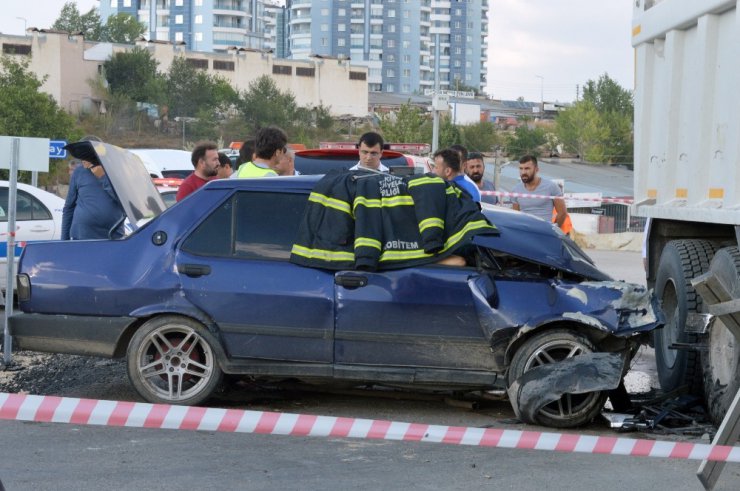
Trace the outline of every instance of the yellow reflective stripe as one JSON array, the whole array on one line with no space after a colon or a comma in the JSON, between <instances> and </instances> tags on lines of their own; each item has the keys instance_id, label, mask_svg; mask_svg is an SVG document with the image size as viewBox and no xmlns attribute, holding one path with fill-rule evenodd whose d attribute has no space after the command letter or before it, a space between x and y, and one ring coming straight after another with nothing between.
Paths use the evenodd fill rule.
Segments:
<instances>
[{"instance_id":1,"label":"yellow reflective stripe","mask_svg":"<svg viewBox=\"0 0 740 491\"><path fill-rule=\"evenodd\" d=\"M458 188L451 186L446 189L446 194L453 194L457 196L458 198L461 196L461 192Z\"/></svg>"},{"instance_id":2,"label":"yellow reflective stripe","mask_svg":"<svg viewBox=\"0 0 740 491\"><path fill-rule=\"evenodd\" d=\"M423 249L414 249L416 250L400 251L396 251L388 250L382 253L380 258L380 262L389 261L408 260L413 259L428 258L433 257L433 254L428 254L423 251Z\"/></svg>"},{"instance_id":3,"label":"yellow reflective stripe","mask_svg":"<svg viewBox=\"0 0 740 491\"><path fill-rule=\"evenodd\" d=\"M363 206L367 208L381 208L381 199L372 199L361 196L355 198L353 205L353 212L359 205Z\"/></svg>"},{"instance_id":4,"label":"yellow reflective stripe","mask_svg":"<svg viewBox=\"0 0 740 491\"><path fill-rule=\"evenodd\" d=\"M359 247L369 247L374 248L378 250L382 250L381 242L377 240L371 238L363 237L359 237L355 239L354 244L355 249Z\"/></svg>"},{"instance_id":5,"label":"yellow reflective stripe","mask_svg":"<svg viewBox=\"0 0 740 491\"><path fill-rule=\"evenodd\" d=\"M393 197L387 198L382 198L382 207L408 206L413 206L414 204L413 198L409 196L397 196Z\"/></svg>"},{"instance_id":6,"label":"yellow reflective stripe","mask_svg":"<svg viewBox=\"0 0 740 491\"><path fill-rule=\"evenodd\" d=\"M484 220L478 220L476 221L468 222L463 229L448 238L442 251L446 251L455 245L461 240L463 235L473 230L483 229L488 228L492 230L496 230L496 227L491 225Z\"/></svg>"},{"instance_id":7,"label":"yellow reflective stripe","mask_svg":"<svg viewBox=\"0 0 740 491\"><path fill-rule=\"evenodd\" d=\"M407 188L411 188L419 185L434 184L444 184L445 181L439 177L431 177L425 176L427 177L422 177L408 181Z\"/></svg>"},{"instance_id":8,"label":"yellow reflective stripe","mask_svg":"<svg viewBox=\"0 0 740 491\"><path fill-rule=\"evenodd\" d=\"M419 224L419 229L421 233L428 228L435 227L444 228L444 220L439 218L433 217L421 221Z\"/></svg>"},{"instance_id":9,"label":"yellow reflective stripe","mask_svg":"<svg viewBox=\"0 0 740 491\"><path fill-rule=\"evenodd\" d=\"M317 193L312 192L309 196L309 201L311 201L336 210L352 215L349 203L344 201L333 198Z\"/></svg>"},{"instance_id":10,"label":"yellow reflective stripe","mask_svg":"<svg viewBox=\"0 0 740 491\"><path fill-rule=\"evenodd\" d=\"M319 259L327 261L354 261L355 259L354 253L341 251L333 251L317 249L312 249L295 244L292 248L291 253L293 254L311 259Z\"/></svg>"}]
</instances>

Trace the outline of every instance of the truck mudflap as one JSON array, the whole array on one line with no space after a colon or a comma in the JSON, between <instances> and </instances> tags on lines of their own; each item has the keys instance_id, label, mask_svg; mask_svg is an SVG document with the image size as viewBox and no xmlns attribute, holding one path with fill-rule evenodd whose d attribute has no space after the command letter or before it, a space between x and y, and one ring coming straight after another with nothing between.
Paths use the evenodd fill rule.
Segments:
<instances>
[{"instance_id":1,"label":"truck mudflap","mask_svg":"<svg viewBox=\"0 0 740 491\"><path fill-rule=\"evenodd\" d=\"M554 363L537 366L526 372L514 381L507 390L509 399L517 417L522 421L529 424L541 424L537 418L539 411L545 406L558 400L565 394L583 394L591 392L614 390L618 387L625 372L626 356L622 353L598 353L586 353Z\"/></svg>"}]
</instances>

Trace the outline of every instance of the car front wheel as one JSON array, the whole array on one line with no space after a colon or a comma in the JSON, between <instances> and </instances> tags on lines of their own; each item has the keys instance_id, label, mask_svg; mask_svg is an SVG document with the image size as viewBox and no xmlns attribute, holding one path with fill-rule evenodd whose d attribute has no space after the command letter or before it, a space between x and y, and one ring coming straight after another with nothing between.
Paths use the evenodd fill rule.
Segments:
<instances>
[{"instance_id":1,"label":"car front wheel","mask_svg":"<svg viewBox=\"0 0 740 491\"><path fill-rule=\"evenodd\" d=\"M527 371L538 366L557 362L583 354L592 353L596 351L594 344L585 336L577 332L566 329L554 329L536 335L524 342L514 354L508 373L508 381L509 385ZM556 428L566 428L580 426L590 422L599 412L603 407L606 400L607 394L601 391L581 394L564 394L560 399L545 406L537 413L536 419L539 424Z\"/></svg>"},{"instance_id":2,"label":"car front wheel","mask_svg":"<svg viewBox=\"0 0 740 491\"><path fill-rule=\"evenodd\" d=\"M209 398L222 382L223 374L218 364L214 348L217 344L215 337L203 326L192 319L176 316L160 316L147 321L133 336L127 351L128 375L137 392L149 402L188 405L198 404Z\"/></svg>"}]
</instances>

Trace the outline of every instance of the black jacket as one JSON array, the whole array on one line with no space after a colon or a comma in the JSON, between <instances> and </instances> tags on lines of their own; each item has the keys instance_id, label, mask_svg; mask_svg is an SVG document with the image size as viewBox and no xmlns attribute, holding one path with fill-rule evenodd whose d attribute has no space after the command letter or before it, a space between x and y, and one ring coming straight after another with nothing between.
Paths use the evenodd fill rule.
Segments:
<instances>
[{"instance_id":1,"label":"black jacket","mask_svg":"<svg viewBox=\"0 0 740 491\"><path fill-rule=\"evenodd\" d=\"M454 253L461 247L468 244L473 236L480 233L497 233L495 226L491 225L480 211L478 205L457 187L432 174L403 177L359 171L329 173L317 183L312 192L291 255L291 262L301 265L335 270L350 269L394 269L435 262Z\"/></svg>"}]
</instances>

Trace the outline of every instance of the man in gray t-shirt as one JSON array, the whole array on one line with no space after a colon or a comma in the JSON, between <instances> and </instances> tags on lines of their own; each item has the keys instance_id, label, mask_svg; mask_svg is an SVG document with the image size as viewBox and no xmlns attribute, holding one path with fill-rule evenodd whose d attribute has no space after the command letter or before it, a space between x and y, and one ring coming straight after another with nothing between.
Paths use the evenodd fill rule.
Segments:
<instances>
[{"instance_id":1,"label":"man in gray t-shirt","mask_svg":"<svg viewBox=\"0 0 740 491\"><path fill-rule=\"evenodd\" d=\"M511 192L558 197L562 199L542 198L512 198L513 208L538 217L548 222L552 221L554 207L557 213L555 221L560 227L567 216L562 190L556 183L538 176L539 170L536 157L527 154L519 160L519 168L521 181L513 187Z\"/></svg>"}]
</instances>

